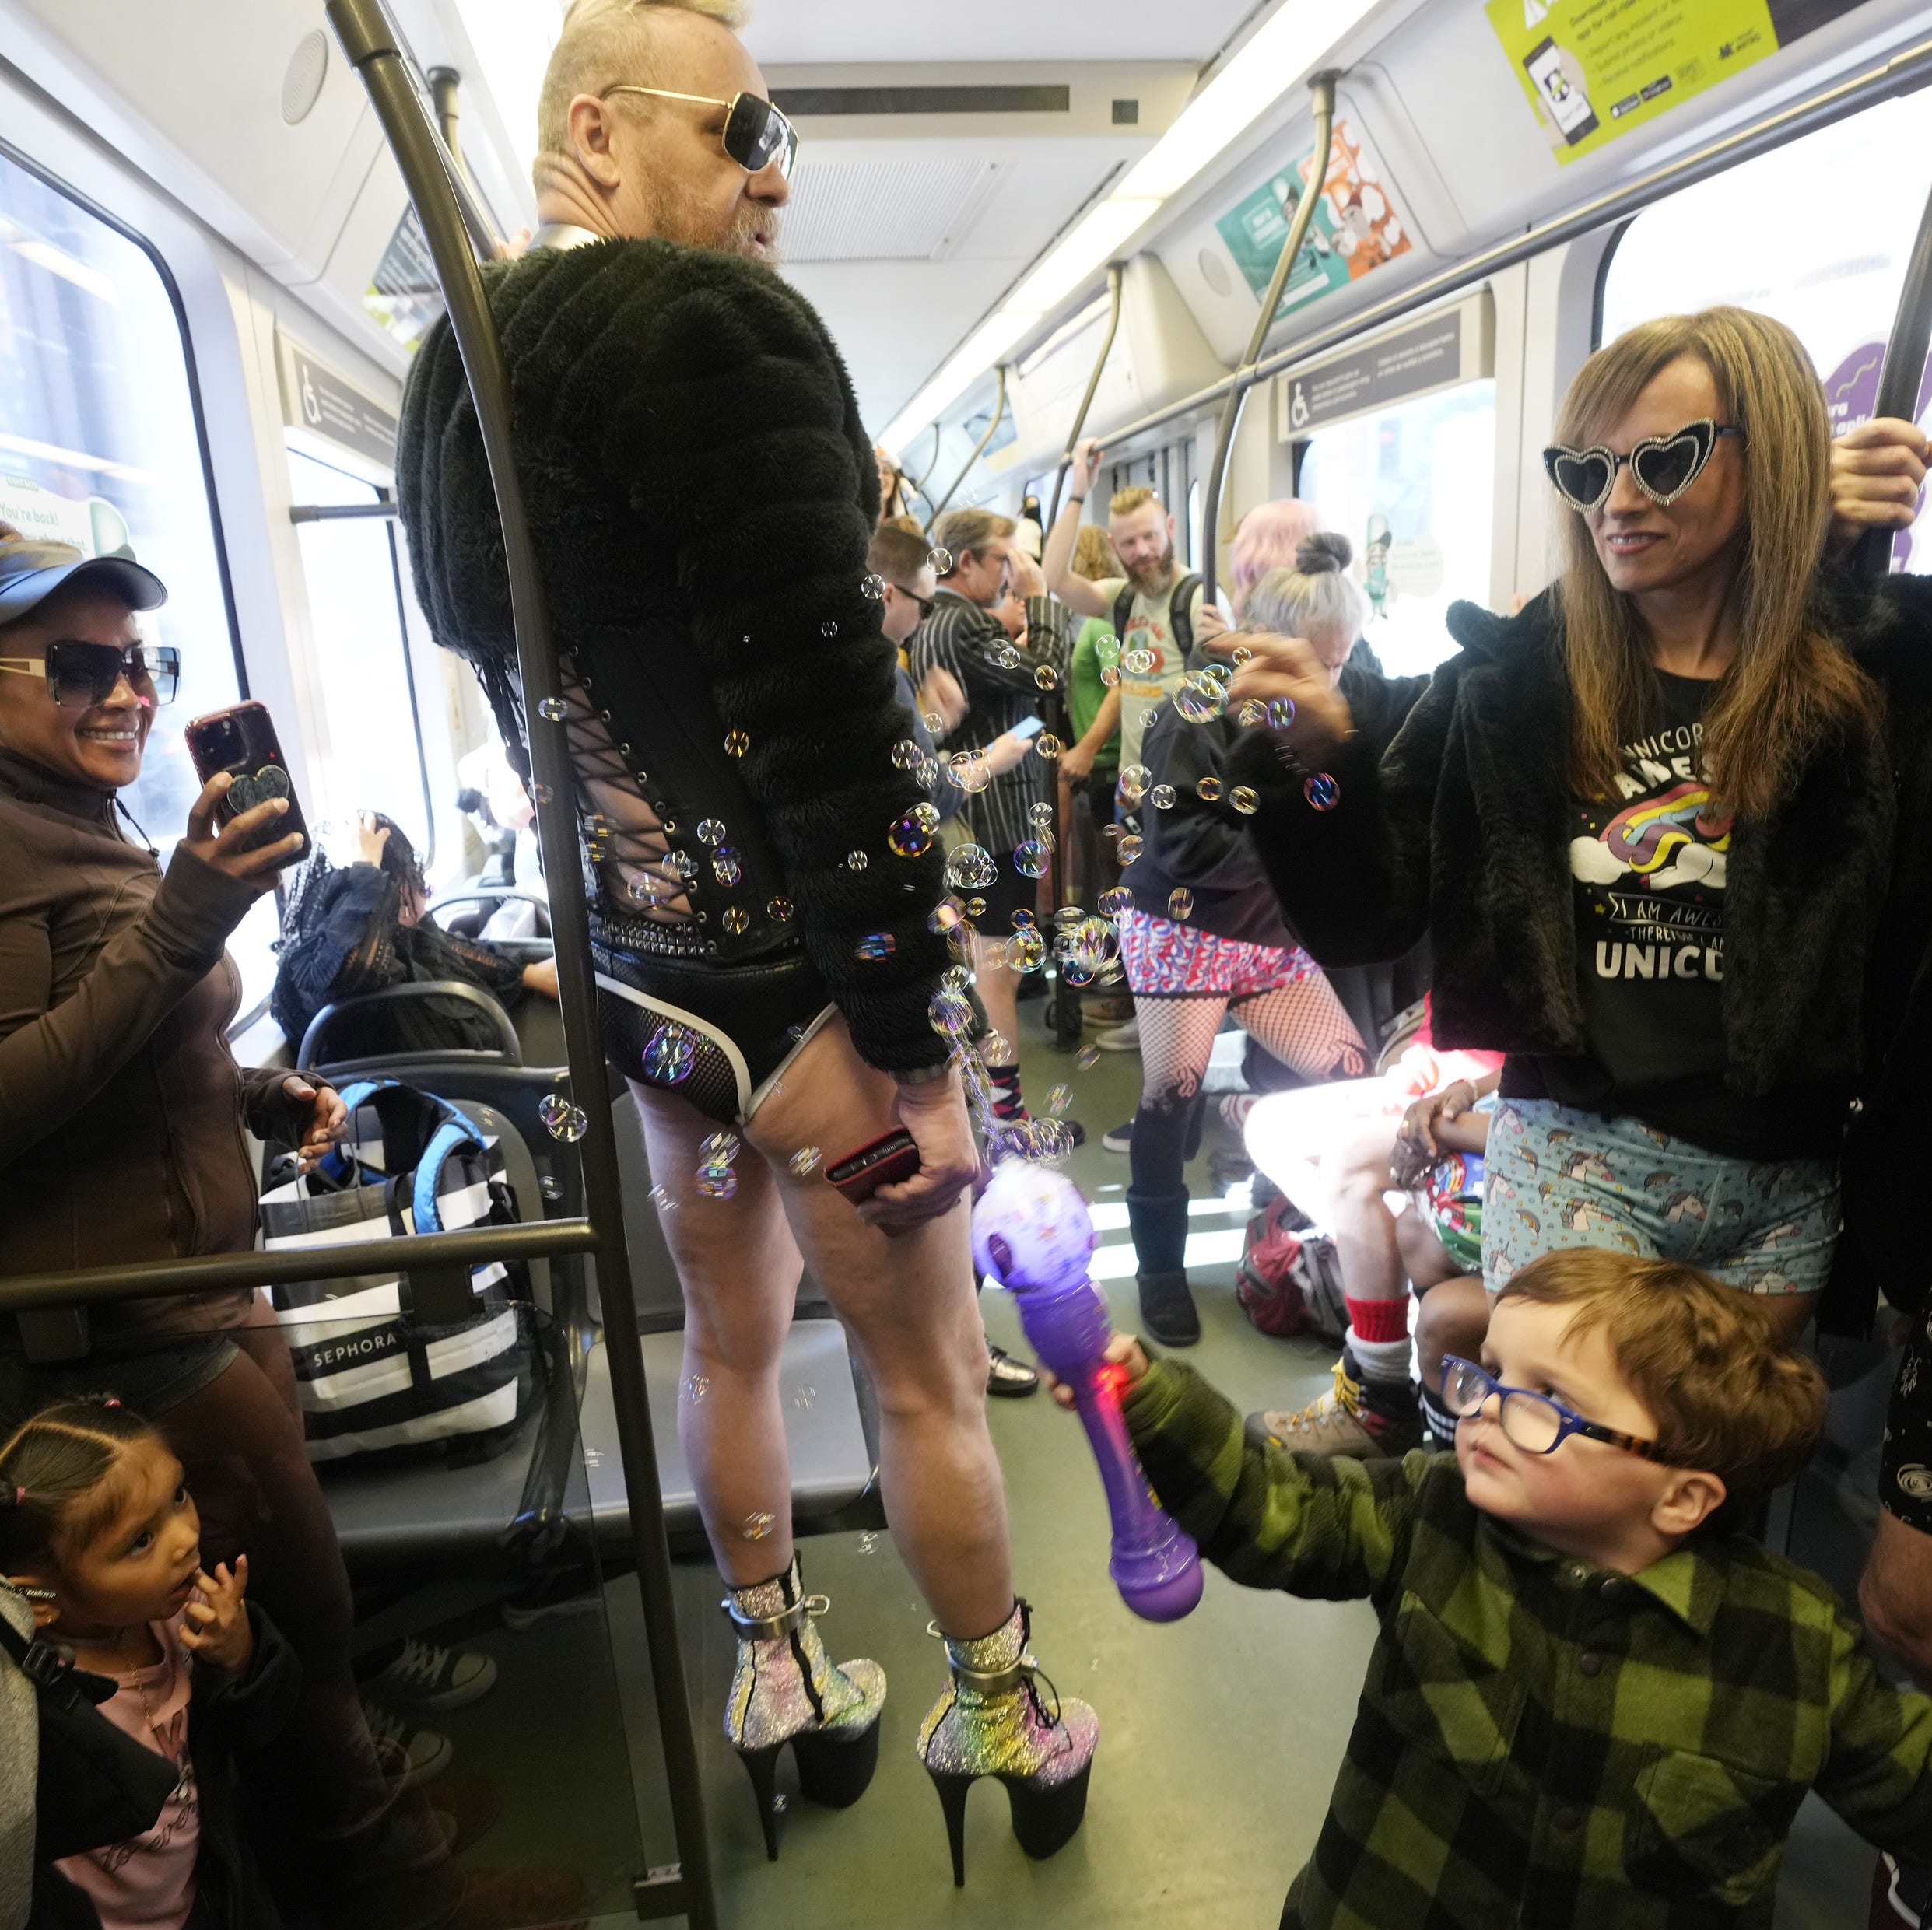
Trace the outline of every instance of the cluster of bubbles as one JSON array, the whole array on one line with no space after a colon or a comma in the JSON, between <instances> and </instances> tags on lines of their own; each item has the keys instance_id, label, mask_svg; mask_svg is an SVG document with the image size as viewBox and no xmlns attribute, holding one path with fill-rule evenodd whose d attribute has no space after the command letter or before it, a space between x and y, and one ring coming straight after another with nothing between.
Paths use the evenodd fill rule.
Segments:
<instances>
[{"instance_id":1,"label":"cluster of bubbles","mask_svg":"<svg viewBox=\"0 0 1932 1930\"><path fill-rule=\"evenodd\" d=\"M977 794L985 790L991 781L993 772L982 751L962 751L952 755L945 765L946 776L956 787L970 794Z\"/></svg>"},{"instance_id":2,"label":"cluster of bubbles","mask_svg":"<svg viewBox=\"0 0 1932 1930\"><path fill-rule=\"evenodd\" d=\"M574 1144L581 1140L587 1132L588 1121L584 1111L560 1091L546 1094L538 1105L538 1118L550 1136L561 1143Z\"/></svg>"},{"instance_id":3,"label":"cluster of bubbles","mask_svg":"<svg viewBox=\"0 0 1932 1930\"><path fill-rule=\"evenodd\" d=\"M1117 919L1134 908L1133 892L1124 886L1115 886L1102 891L1096 900L1096 909L1105 916Z\"/></svg>"},{"instance_id":4,"label":"cluster of bubbles","mask_svg":"<svg viewBox=\"0 0 1932 1930\"><path fill-rule=\"evenodd\" d=\"M702 1196L728 1200L734 1196L738 1186L733 1165L741 1145L736 1134L722 1130L708 1136L701 1149L701 1161L696 1172L696 1188Z\"/></svg>"},{"instance_id":5,"label":"cluster of bubbles","mask_svg":"<svg viewBox=\"0 0 1932 1930\"><path fill-rule=\"evenodd\" d=\"M1216 721L1225 713L1228 699L1228 674L1222 666L1208 666L1185 678L1175 692L1174 701L1177 711L1185 720L1198 724Z\"/></svg>"},{"instance_id":6,"label":"cluster of bubbles","mask_svg":"<svg viewBox=\"0 0 1932 1930\"><path fill-rule=\"evenodd\" d=\"M955 891L984 891L994 886L999 875L994 860L981 845L970 842L955 846L948 856L945 872L946 884Z\"/></svg>"}]
</instances>

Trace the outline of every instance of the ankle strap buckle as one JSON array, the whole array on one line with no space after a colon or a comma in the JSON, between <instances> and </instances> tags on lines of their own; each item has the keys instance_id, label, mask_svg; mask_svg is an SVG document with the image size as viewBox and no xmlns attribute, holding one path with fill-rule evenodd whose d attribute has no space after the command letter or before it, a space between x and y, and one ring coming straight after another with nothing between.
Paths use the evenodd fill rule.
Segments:
<instances>
[{"instance_id":1,"label":"ankle strap buckle","mask_svg":"<svg viewBox=\"0 0 1932 1930\"><path fill-rule=\"evenodd\" d=\"M955 1684L967 1687L984 1695L992 1696L1010 1691L1024 1683L1031 1684L1038 1672L1039 1664L1030 1650L1024 1649L1015 1662L996 1671L976 1671L961 1663L948 1642L948 1665ZM927 1634L946 1642L947 1639L934 1620L928 1623Z\"/></svg>"},{"instance_id":2,"label":"ankle strap buckle","mask_svg":"<svg viewBox=\"0 0 1932 1930\"><path fill-rule=\"evenodd\" d=\"M779 1639L789 1638L803 1627L808 1619L822 1617L830 1607L829 1598L822 1594L808 1595L772 1617L753 1617L742 1613L733 1598L728 1594L720 1602L740 1637L748 1639Z\"/></svg>"}]
</instances>

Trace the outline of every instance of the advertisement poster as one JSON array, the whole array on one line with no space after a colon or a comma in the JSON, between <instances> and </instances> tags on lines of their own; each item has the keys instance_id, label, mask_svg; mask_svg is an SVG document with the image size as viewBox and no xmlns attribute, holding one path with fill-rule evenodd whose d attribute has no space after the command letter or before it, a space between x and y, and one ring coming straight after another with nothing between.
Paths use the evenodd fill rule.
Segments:
<instances>
[{"instance_id":1,"label":"advertisement poster","mask_svg":"<svg viewBox=\"0 0 1932 1930\"><path fill-rule=\"evenodd\" d=\"M1561 163L1590 152L1853 9L1858 0L1486 0L1488 19Z\"/></svg>"},{"instance_id":2,"label":"advertisement poster","mask_svg":"<svg viewBox=\"0 0 1932 1930\"><path fill-rule=\"evenodd\" d=\"M413 354L423 335L443 311L444 302L427 242L413 205L406 208L376 268L363 299L364 310L402 347Z\"/></svg>"},{"instance_id":3,"label":"advertisement poster","mask_svg":"<svg viewBox=\"0 0 1932 1930\"><path fill-rule=\"evenodd\" d=\"M1289 272L1282 304L1284 312L1372 271L1381 264L1409 250L1407 230L1381 180L1380 166L1366 142L1344 119L1335 124L1329 167L1299 259ZM1313 172L1313 148L1243 200L1217 222L1218 231L1256 297L1264 296L1302 197Z\"/></svg>"}]
</instances>

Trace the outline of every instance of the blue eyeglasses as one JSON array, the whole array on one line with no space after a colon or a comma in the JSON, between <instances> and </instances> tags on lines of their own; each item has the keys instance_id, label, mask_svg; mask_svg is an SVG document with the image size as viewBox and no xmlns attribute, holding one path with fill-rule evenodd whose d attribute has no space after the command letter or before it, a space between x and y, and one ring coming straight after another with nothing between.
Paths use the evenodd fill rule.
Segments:
<instances>
[{"instance_id":1,"label":"blue eyeglasses","mask_svg":"<svg viewBox=\"0 0 1932 1930\"><path fill-rule=\"evenodd\" d=\"M1444 1356L1442 1399L1445 1407L1460 1418L1474 1418L1493 1393L1500 1396L1499 1422L1506 1438L1523 1452L1541 1455L1552 1452L1573 1434L1599 1441L1653 1461L1667 1462L1669 1459L1657 1442L1636 1437L1584 1419L1554 1397L1505 1385L1476 1364L1456 1356Z\"/></svg>"}]
</instances>

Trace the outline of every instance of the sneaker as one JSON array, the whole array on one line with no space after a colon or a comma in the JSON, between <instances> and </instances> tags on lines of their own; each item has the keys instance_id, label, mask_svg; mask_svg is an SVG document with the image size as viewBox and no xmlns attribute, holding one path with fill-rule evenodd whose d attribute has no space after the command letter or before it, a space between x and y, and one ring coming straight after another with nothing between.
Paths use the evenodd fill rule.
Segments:
<instances>
[{"instance_id":1,"label":"sneaker","mask_svg":"<svg viewBox=\"0 0 1932 1930\"><path fill-rule=\"evenodd\" d=\"M496 1680L496 1665L489 1656L475 1651L456 1650L412 1637L405 1642L401 1653L365 1686L370 1693L403 1708L441 1713L468 1705L487 1694Z\"/></svg>"},{"instance_id":2,"label":"sneaker","mask_svg":"<svg viewBox=\"0 0 1932 1930\"><path fill-rule=\"evenodd\" d=\"M1266 1411L1249 1417L1248 1426L1288 1450L1367 1459L1397 1458L1422 1443L1420 1417L1412 1413L1406 1419L1379 1412L1363 1399L1362 1386L1338 1360L1333 1370L1334 1385L1331 1391L1298 1411Z\"/></svg>"},{"instance_id":3,"label":"sneaker","mask_svg":"<svg viewBox=\"0 0 1932 1930\"><path fill-rule=\"evenodd\" d=\"M602 1611L602 1599L598 1574L589 1568L570 1568L536 1578L525 1589L503 1600L500 1616L506 1628L521 1632L555 1621Z\"/></svg>"},{"instance_id":4,"label":"sneaker","mask_svg":"<svg viewBox=\"0 0 1932 1930\"><path fill-rule=\"evenodd\" d=\"M1012 1398L1024 1397L1036 1392L1040 1381L1036 1369L1015 1358L1004 1349L988 1343L989 1369L987 1393L991 1396Z\"/></svg>"},{"instance_id":5,"label":"sneaker","mask_svg":"<svg viewBox=\"0 0 1932 1930\"><path fill-rule=\"evenodd\" d=\"M1924 1863L1903 1865L1890 1853L1881 1853L1873 1876L1871 1923L1874 1930L1920 1930L1932 1915L1932 1872Z\"/></svg>"},{"instance_id":6,"label":"sneaker","mask_svg":"<svg viewBox=\"0 0 1932 1930\"><path fill-rule=\"evenodd\" d=\"M433 1730L412 1726L400 1713L373 1701L364 1701L364 1712L385 1778L404 1788L418 1787L446 1771L453 1759L453 1744L447 1736Z\"/></svg>"},{"instance_id":7,"label":"sneaker","mask_svg":"<svg viewBox=\"0 0 1932 1930\"><path fill-rule=\"evenodd\" d=\"M1102 1049L1116 1052L1139 1051L1140 1042L1138 1015L1116 1029L1099 1034L1093 1042Z\"/></svg>"},{"instance_id":8,"label":"sneaker","mask_svg":"<svg viewBox=\"0 0 1932 1930\"><path fill-rule=\"evenodd\" d=\"M1124 1154L1131 1152L1134 1120L1131 1119L1124 1123L1106 1131L1102 1139L1103 1147L1110 1152Z\"/></svg>"},{"instance_id":9,"label":"sneaker","mask_svg":"<svg viewBox=\"0 0 1932 1930\"><path fill-rule=\"evenodd\" d=\"M1125 1021L1131 1021L1135 1014L1131 995L1117 992L1088 993L1082 999L1082 1018L1090 1024L1117 1026Z\"/></svg>"}]
</instances>

